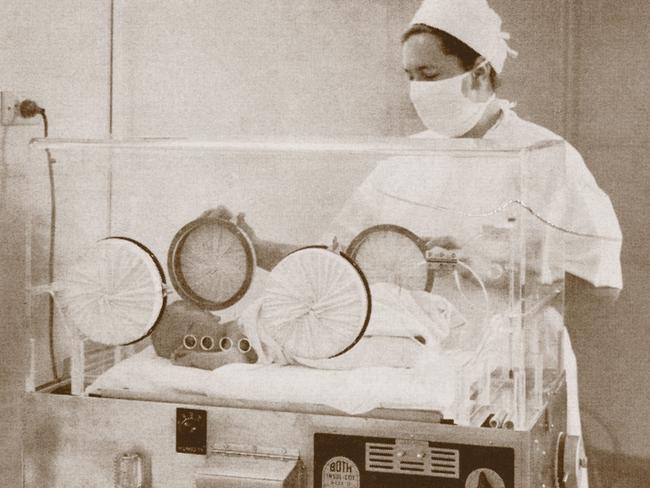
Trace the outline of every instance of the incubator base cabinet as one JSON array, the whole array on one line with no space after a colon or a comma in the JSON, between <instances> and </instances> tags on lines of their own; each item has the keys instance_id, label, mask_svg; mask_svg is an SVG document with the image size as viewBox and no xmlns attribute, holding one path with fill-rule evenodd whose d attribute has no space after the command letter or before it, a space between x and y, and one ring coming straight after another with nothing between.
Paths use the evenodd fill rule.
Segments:
<instances>
[{"instance_id":1,"label":"incubator base cabinet","mask_svg":"<svg viewBox=\"0 0 650 488\"><path fill-rule=\"evenodd\" d=\"M561 142L503 147L484 141L176 141L172 140L94 141L61 140L32 142L28 198L26 289L28 350L23 437L24 487L212 488L217 487L355 488L388 487L475 488L577 488L584 463L579 433L567 421L567 397L574 394L572 355L563 322L564 240L599 237L583 222L572 222L566 193L571 186Z\"/></svg>"},{"instance_id":2,"label":"incubator base cabinet","mask_svg":"<svg viewBox=\"0 0 650 488\"><path fill-rule=\"evenodd\" d=\"M564 435L566 397L564 381L558 381L549 395L546 408L542 410L530 430L524 431L450 425L428 419L420 412L405 416L408 420L401 420L398 415L348 416L325 413L300 413L288 406L283 410L222 407L32 393L26 397L25 441L25 487L190 487L205 488L228 487L313 487L317 488L398 487L500 488L554 487L557 476L567 475L566 486L570 486L574 461ZM180 453L177 444L183 436L179 409L206 416L204 454ZM118 459L125 454L136 454L141 461L141 484L116 484Z\"/></svg>"}]
</instances>

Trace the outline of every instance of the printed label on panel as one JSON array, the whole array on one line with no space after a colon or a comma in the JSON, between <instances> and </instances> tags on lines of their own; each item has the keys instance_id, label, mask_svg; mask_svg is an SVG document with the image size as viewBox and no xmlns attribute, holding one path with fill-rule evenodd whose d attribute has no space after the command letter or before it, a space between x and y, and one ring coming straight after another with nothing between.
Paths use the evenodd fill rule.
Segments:
<instances>
[{"instance_id":1,"label":"printed label on panel","mask_svg":"<svg viewBox=\"0 0 650 488\"><path fill-rule=\"evenodd\" d=\"M359 470L355 463L349 458L341 456L330 458L324 465L322 471L322 488L359 488L360 484L360 479Z\"/></svg>"}]
</instances>

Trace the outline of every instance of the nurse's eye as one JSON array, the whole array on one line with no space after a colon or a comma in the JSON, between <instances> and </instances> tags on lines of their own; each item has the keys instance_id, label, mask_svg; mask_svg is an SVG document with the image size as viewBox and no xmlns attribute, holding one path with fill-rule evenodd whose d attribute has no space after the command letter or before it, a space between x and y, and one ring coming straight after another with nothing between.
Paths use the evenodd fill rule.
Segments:
<instances>
[{"instance_id":1,"label":"nurse's eye","mask_svg":"<svg viewBox=\"0 0 650 488\"><path fill-rule=\"evenodd\" d=\"M435 80L439 78L439 74L437 73L423 73L422 75L423 79L427 81L431 81Z\"/></svg>"}]
</instances>

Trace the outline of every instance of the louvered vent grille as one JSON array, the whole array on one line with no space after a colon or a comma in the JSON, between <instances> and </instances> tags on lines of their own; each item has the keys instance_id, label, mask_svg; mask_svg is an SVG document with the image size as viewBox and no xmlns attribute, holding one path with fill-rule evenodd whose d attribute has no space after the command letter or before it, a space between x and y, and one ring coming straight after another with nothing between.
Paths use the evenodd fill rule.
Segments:
<instances>
[{"instance_id":1,"label":"louvered vent grille","mask_svg":"<svg viewBox=\"0 0 650 488\"><path fill-rule=\"evenodd\" d=\"M366 463L365 470L372 472L378 472L412 474L435 477L454 478L459 478L459 451L451 449L424 447L403 446L395 444L366 443L365 452Z\"/></svg>"}]
</instances>

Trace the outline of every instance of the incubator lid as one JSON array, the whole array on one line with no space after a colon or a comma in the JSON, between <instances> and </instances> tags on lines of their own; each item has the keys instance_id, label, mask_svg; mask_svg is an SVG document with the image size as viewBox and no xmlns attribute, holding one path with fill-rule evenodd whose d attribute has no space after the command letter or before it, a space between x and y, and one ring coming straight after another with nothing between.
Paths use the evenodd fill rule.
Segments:
<instances>
[{"instance_id":1,"label":"incubator lid","mask_svg":"<svg viewBox=\"0 0 650 488\"><path fill-rule=\"evenodd\" d=\"M479 151L516 152L528 149L533 149L564 144L556 140L541 141L534 144L521 144L484 139L466 138L435 139L400 137L351 137L323 138L255 136L251 137L239 137L217 138L205 140L178 137L145 137L112 139L48 138L34 138L29 142L32 147L43 149L97 147L161 149L170 149L177 148L183 150L195 149L200 150L229 151L233 150L287 152L363 152L382 153L393 155L434 151L451 152Z\"/></svg>"},{"instance_id":2,"label":"incubator lid","mask_svg":"<svg viewBox=\"0 0 650 488\"><path fill-rule=\"evenodd\" d=\"M149 152L177 150L203 152L295 153L370 154L377 156L377 166L368 180L385 197L419 207L455 213L460 217L485 216L517 207L524 208L546 225L579 237L621 240L620 229L607 197L593 181L585 181L579 168L566 158L566 143L558 140L542 141L531 145L499 142L481 139L350 138L324 139L272 138L268 137L202 141L177 138L139 138L115 140L73 139L34 139L31 144L34 148L56 150L94 148L114 151L143 149Z\"/></svg>"},{"instance_id":3,"label":"incubator lid","mask_svg":"<svg viewBox=\"0 0 650 488\"><path fill-rule=\"evenodd\" d=\"M457 218L486 217L499 213L509 214L523 208L546 226L578 237L617 240L621 239L619 227L608 198L593 182L581 178L580 169L565 158L566 146L562 141L549 141L525 147L501 146L480 141L459 144L446 141L424 156L399 155L380 161L367 182L374 190L388 199L416 207L455 214Z\"/></svg>"}]
</instances>

